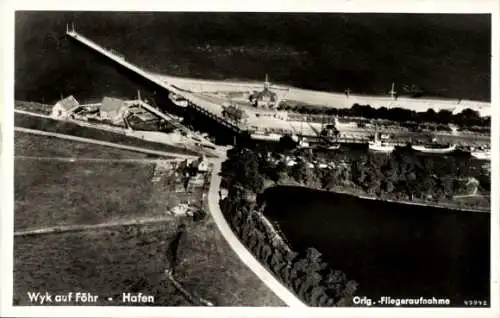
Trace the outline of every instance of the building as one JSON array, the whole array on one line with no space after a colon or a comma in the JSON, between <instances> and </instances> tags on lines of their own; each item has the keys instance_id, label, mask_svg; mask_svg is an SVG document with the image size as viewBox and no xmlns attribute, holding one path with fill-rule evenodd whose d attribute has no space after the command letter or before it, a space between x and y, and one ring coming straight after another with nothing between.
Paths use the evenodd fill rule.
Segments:
<instances>
[{"instance_id":1,"label":"building","mask_svg":"<svg viewBox=\"0 0 500 318\"><path fill-rule=\"evenodd\" d=\"M71 95L59 101L53 106L51 116L55 118L68 118L74 111L80 107L80 105L78 101L74 98L75 97Z\"/></svg>"},{"instance_id":2,"label":"building","mask_svg":"<svg viewBox=\"0 0 500 318\"><path fill-rule=\"evenodd\" d=\"M204 155L203 155L197 160L193 161L191 166L199 173L204 173L208 171L209 167L208 161L206 159Z\"/></svg>"},{"instance_id":3,"label":"building","mask_svg":"<svg viewBox=\"0 0 500 318\"><path fill-rule=\"evenodd\" d=\"M128 106L125 101L117 98L109 97L104 97L100 109L100 115L101 119L105 119L111 121L114 125L123 124L124 120L124 116L128 111Z\"/></svg>"},{"instance_id":4,"label":"building","mask_svg":"<svg viewBox=\"0 0 500 318\"><path fill-rule=\"evenodd\" d=\"M277 103L278 99L276 93L271 91L270 88L270 82L269 84L267 73L266 75L266 79L264 83L264 88L262 91L254 93L250 96L250 101L254 107L261 108L273 109L277 107Z\"/></svg>"}]
</instances>

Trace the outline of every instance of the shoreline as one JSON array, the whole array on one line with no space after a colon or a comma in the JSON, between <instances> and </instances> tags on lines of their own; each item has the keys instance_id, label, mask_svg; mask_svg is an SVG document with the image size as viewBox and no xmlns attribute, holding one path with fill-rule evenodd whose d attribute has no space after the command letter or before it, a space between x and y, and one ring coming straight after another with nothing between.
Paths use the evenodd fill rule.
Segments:
<instances>
[{"instance_id":1,"label":"shoreline","mask_svg":"<svg viewBox=\"0 0 500 318\"><path fill-rule=\"evenodd\" d=\"M481 213L491 213L491 209L484 209L464 208L453 204L426 202L422 200L419 201L401 200L382 198L366 195L349 190L336 188L332 190L328 190L302 184L273 183L273 184L269 186L264 189L265 190L275 187L291 187L302 188L308 190L312 190L324 192L344 195L348 195L360 199L392 203L426 207L438 208L464 212Z\"/></svg>"},{"instance_id":2,"label":"shoreline","mask_svg":"<svg viewBox=\"0 0 500 318\"><path fill-rule=\"evenodd\" d=\"M322 105L325 107L348 108L355 104L364 105L369 105L375 108L385 107L390 109L398 107L419 112L424 112L431 108L437 111L444 109L458 112L461 110L468 108L478 111L482 117L491 116L491 101L481 101L433 97L417 98L402 96L395 99L385 95L352 94L348 97L343 93L337 92L319 91L284 85L278 83L274 85L271 85L271 89L276 90L283 100L295 100L301 102L305 102L314 105ZM157 77L161 80L181 88L191 90L195 92L213 92L238 89L243 91L248 90L261 90L263 86L262 82L255 81L215 80L173 76L149 72L152 75Z\"/></svg>"}]
</instances>

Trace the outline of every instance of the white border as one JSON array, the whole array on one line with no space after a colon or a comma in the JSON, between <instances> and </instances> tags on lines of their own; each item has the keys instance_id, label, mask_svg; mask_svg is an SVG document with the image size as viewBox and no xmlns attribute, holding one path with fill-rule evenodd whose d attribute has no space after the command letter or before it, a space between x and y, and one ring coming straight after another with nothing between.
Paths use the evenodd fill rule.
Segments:
<instances>
[{"instance_id":1,"label":"white border","mask_svg":"<svg viewBox=\"0 0 500 318\"><path fill-rule=\"evenodd\" d=\"M0 114L2 150L0 199L1 205L0 223L1 227L0 296L0 316L5 317L15 316L56 317L114 317L118 316L129 317L158 317L162 316L175 317L207 317L252 316L260 317L291 316L301 317L310 316L326 317L337 316L401 317L442 316L465 317L499 317L499 286L498 282L499 238L499 198L498 194L500 166L499 154L500 146L500 135L499 57L499 2L494 0L394 0L347 0L343 1L313 0L304 1L296 0L256 0L239 2L219 0L203 1L169 1L133 0L110 2L90 0L61 4L61 0L30 1L24 0L8 0L2 2L1 33L3 52L3 62L0 68L3 72L3 84L0 90L3 102L0 108ZM12 307L13 215L13 104L14 58L13 54L14 34L14 10L63 10L70 11L84 10L107 11L239 11L312 12L316 11L331 12L409 12L432 13L492 13L492 101L492 148L494 155L492 160L491 271L492 288L490 309L457 308L444 309L406 308L312 308L303 310L287 308L245 308L241 307L229 308L165 307L161 308L123 307Z\"/></svg>"}]
</instances>

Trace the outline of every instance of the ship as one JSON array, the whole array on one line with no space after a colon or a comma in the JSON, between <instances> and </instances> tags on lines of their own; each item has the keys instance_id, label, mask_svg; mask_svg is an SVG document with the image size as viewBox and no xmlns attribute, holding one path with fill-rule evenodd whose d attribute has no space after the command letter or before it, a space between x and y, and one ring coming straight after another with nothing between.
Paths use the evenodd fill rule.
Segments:
<instances>
[{"instance_id":1,"label":"ship","mask_svg":"<svg viewBox=\"0 0 500 318\"><path fill-rule=\"evenodd\" d=\"M378 132L376 132L373 141L369 141L368 146L369 149L373 151L386 153L390 153L395 150L395 146L393 143L389 142L390 136L387 134L381 134L380 137Z\"/></svg>"},{"instance_id":2,"label":"ship","mask_svg":"<svg viewBox=\"0 0 500 318\"><path fill-rule=\"evenodd\" d=\"M331 143L333 144L323 145L323 146L325 149L330 150L336 150L340 149L340 146L342 146L338 143Z\"/></svg>"},{"instance_id":3,"label":"ship","mask_svg":"<svg viewBox=\"0 0 500 318\"><path fill-rule=\"evenodd\" d=\"M374 151L387 153L391 153L395 149L395 145L379 140L373 140L375 141L370 141L368 144L369 149Z\"/></svg>"},{"instance_id":4,"label":"ship","mask_svg":"<svg viewBox=\"0 0 500 318\"><path fill-rule=\"evenodd\" d=\"M340 144L338 141L338 136L339 132L336 127L336 124L329 124L324 127L322 122L322 129L319 135L319 136L321 140L320 147L324 149L331 150L337 150L340 148Z\"/></svg>"},{"instance_id":5,"label":"ship","mask_svg":"<svg viewBox=\"0 0 500 318\"><path fill-rule=\"evenodd\" d=\"M297 147L300 148L304 149L309 148L310 148L310 144L309 143L305 137L300 136L299 139Z\"/></svg>"},{"instance_id":6,"label":"ship","mask_svg":"<svg viewBox=\"0 0 500 318\"><path fill-rule=\"evenodd\" d=\"M427 153L444 154L452 152L456 150L456 145L448 145L444 147L439 145L423 145L425 146L419 145L411 145L412 149L421 152Z\"/></svg>"},{"instance_id":7,"label":"ship","mask_svg":"<svg viewBox=\"0 0 500 318\"><path fill-rule=\"evenodd\" d=\"M436 139L434 138L431 144L427 145L412 145L411 147L413 150L425 153L440 154L445 154L453 152L457 149L456 145L452 144L453 145L443 145L436 143Z\"/></svg>"},{"instance_id":8,"label":"ship","mask_svg":"<svg viewBox=\"0 0 500 318\"><path fill-rule=\"evenodd\" d=\"M479 160L491 160L491 151L488 149L477 149L472 148L470 152L471 156Z\"/></svg>"},{"instance_id":9,"label":"ship","mask_svg":"<svg viewBox=\"0 0 500 318\"><path fill-rule=\"evenodd\" d=\"M305 136L304 138L303 131L303 123L301 120L301 129L300 134L298 134L296 138L297 138L298 141L297 148L301 149L305 149L310 148L310 144L307 140Z\"/></svg>"},{"instance_id":10,"label":"ship","mask_svg":"<svg viewBox=\"0 0 500 318\"><path fill-rule=\"evenodd\" d=\"M176 106L183 107L187 107L188 105L188 101L182 97L172 92L171 92L168 97Z\"/></svg>"},{"instance_id":11,"label":"ship","mask_svg":"<svg viewBox=\"0 0 500 318\"><path fill-rule=\"evenodd\" d=\"M283 136L282 134L272 133L262 133L256 132L251 134L251 139L263 141L271 141L278 142Z\"/></svg>"}]
</instances>

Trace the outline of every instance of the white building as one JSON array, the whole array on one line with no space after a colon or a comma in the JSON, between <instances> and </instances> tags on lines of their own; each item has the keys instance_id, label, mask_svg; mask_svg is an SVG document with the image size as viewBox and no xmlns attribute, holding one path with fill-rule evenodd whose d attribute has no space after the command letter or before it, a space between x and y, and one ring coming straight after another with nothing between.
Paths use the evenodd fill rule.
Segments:
<instances>
[{"instance_id":1,"label":"white building","mask_svg":"<svg viewBox=\"0 0 500 318\"><path fill-rule=\"evenodd\" d=\"M273 109L277 107L277 104L278 98L276 93L271 91L270 88L270 83L268 80L267 73L266 75L266 79L264 83L264 89L261 91L251 95L250 100L254 107L259 108L269 109Z\"/></svg>"},{"instance_id":2,"label":"white building","mask_svg":"<svg viewBox=\"0 0 500 318\"><path fill-rule=\"evenodd\" d=\"M129 106L127 105L125 101L117 98L109 97L104 97L100 109L100 114L101 118L111 121L113 124L117 125L122 124L124 120L124 116L128 111Z\"/></svg>"},{"instance_id":3,"label":"white building","mask_svg":"<svg viewBox=\"0 0 500 318\"><path fill-rule=\"evenodd\" d=\"M203 173L207 172L209 168L209 164L204 155L202 155L198 160L193 163L196 165L197 171Z\"/></svg>"},{"instance_id":4,"label":"white building","mask_svg":"<svg viewBox=\"0 0 500 318\"><path fill-rule=\"evenodd\" d=\"M72 95L58 101L54 106L53 105L51 116L55 118L59 118L61 119L68 118L74 111L80 107L80 105L76 99Z\"/></svg>"}]
</instances>

